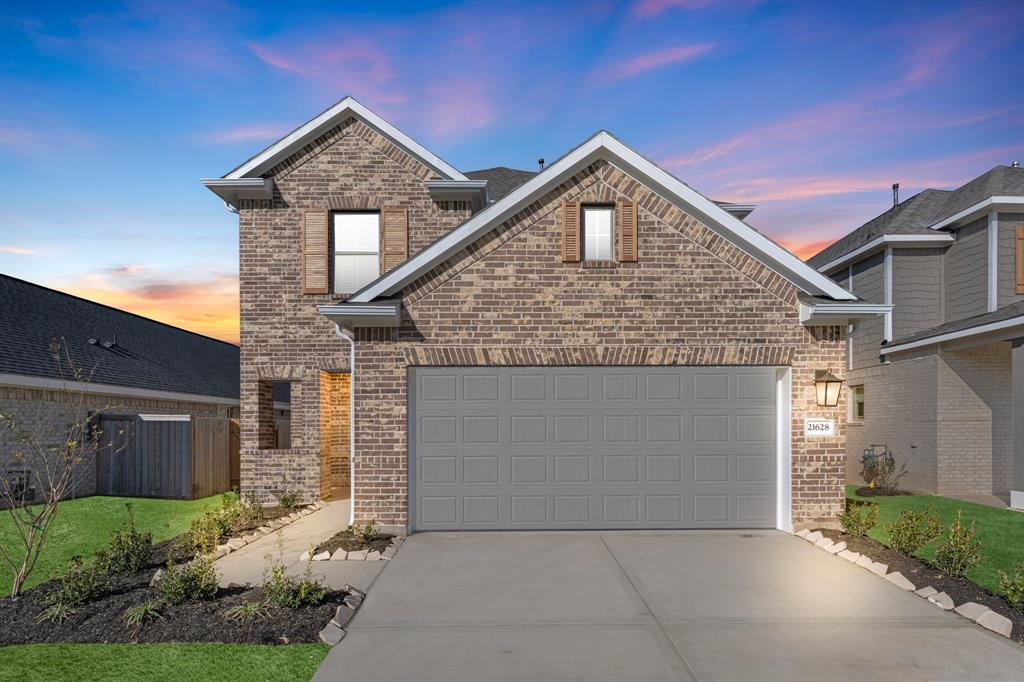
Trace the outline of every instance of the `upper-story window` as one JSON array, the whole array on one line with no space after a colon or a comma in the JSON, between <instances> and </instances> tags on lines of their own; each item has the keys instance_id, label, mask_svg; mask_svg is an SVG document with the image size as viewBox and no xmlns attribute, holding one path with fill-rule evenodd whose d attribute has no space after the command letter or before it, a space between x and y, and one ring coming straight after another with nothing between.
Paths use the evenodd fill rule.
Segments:
<instances>
[{"instance_id":1,"label":"upper-story window","mask_svg":"<svg viewBox=\"0 0 1024 682\"><path fill-rule=\"evenodd\" d=\"M581 223L583 254L583 260L613 260L614 230L614 207L608 206L583 206Z\"/></svg>"},{"instance_id":2,"label":"upper-story window","mask_svg":"<svg viewBox=\"0 0 1024 682\"><path fill-rule=\"evenodd\" d=\"M380 214L376 212L342 212L333 214L333 233L334 253L333 292L349 294L356 292L380 276Z\"/></svg>"}]
</instances>

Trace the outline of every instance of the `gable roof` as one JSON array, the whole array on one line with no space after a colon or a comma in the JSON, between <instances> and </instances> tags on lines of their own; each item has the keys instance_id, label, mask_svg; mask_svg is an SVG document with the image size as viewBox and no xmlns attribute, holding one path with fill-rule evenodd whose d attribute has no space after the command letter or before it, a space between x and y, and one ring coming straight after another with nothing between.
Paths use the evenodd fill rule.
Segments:
<instances>
[{"instance_id":1,"label":"gable roof","mask_svg":"<svg viewBox=\"0 0 1024 682\"><path fill-rule=\"evenodd\" d=\"M925 235L936 236L936 230L955 226L951 220L966 211L970 212L991 197L1024 197L1024 169L1010 166L998 166L954 190L927 189L907 199L846 235L807 260L808 265L827 270L835 266L839 259L886 235Z\"/></svg>"},{"instance_id":2,"label":"gable roof","mask_svg":"<svg viewBox=\"0 0 1024 682\"><path fill-rule=\"evenodd\" d=\"M92 371L90 383L213 397L237 402L239 395L239 350L237 346L9 276L0 274L0 375L15 375L57 380L61 378L49 348L56 339L63 337L72 360L87 374ZM103 342L115 342L108 349Z\"/></svg>"},{"instance_id":3,"label":"gable roof","mask_svg":"<svg viewBox=\"0 0 1024 682\"><path fill-rule=\"evenodd\" d=\"M347 96L224 175L223 179L234 180L246 178L255 178L289 156L295 151L349 117L356 117L446 179L463 180L468 179L456 169L351 97Z\"/></svg>"},{"instance_id":4,"label":"gable roof","mask_svg":"<svg viewBox=\"0 0 1024 682\"><path fill-rule=\"evenodd\" d=\"M600 158L613 163L790 281L806 293L838 300L856 300L855 296L734 216L717 204L691 188L605 131L599 131L580 145L493 204L484 209L401 265L368 285L348 299L351 303L366 303L383 296L391 295L513 215L549 188L563 181Z\"/></svg>"}]
</instances>

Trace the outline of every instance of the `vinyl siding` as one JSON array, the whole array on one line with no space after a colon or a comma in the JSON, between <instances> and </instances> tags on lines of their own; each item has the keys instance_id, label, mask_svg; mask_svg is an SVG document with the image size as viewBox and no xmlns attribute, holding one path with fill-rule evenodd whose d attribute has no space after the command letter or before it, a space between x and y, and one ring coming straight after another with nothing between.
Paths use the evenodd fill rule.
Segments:
<instances>
[{"instance_id":1,"label":"vinyl siding","mask_svg":"<svg viewBox=\"0 0 1024 682\"><path fill-rule=\"evenodd\" d=\"M960 229L956 234L956 241L951 245L946 253L946 314L945 321L949 322L981 314L987 312L987 216Z\"/></svg>"},{"instance_id":2,"label":"vinyl siding","mask_svg":"<svg viewBox=\"0 0 1024 682\"><path fill-rule=\"evenodd\" d=\"M942 263L943 253L941 249L911 248L898 248L893 250L893 338L898 339L942 324Z\"/></svg>"},{"instance_id":3,"label":"vinyl siding","mask_svg":"<svg viewBox=\"0 0 1024 682\"><path fill-rule=\"evenodd\" d=\"M997 268L998 280L998 306L1001 307L1022 301L1024 301L1024 295L1016 295L1015 268L1016 263L1015 246L1016 225L1024 222L1024 213L999 213L998 264Z\"/></svg>"},{"instance_id":4,"label":"vinyl siding","mask_svg":"<svg viewBox=\"0 0 1024 682\"><path fill-rule=\"evenodd\" d=\"M884 318L879 317L859 321L856 325L852 337L852 364L855 369L879 363L880 344L884 333ZM853 270L853 293L866 301L874 303L884 303L884 253L878 253L855 264Z\"/></svg>"}]
</instances>

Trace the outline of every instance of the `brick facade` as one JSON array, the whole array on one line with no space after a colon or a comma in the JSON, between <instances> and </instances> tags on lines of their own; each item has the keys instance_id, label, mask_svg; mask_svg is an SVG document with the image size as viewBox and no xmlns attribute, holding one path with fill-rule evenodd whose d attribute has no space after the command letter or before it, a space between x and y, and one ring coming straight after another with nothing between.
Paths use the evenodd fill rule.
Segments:
<instances>
[{"instance_id":1,"label":"brick facade","mask_svg":"<svg viewBox=\"0 0 1024 682\"><path fill-rule=\"evenodd\" d=\"M10 416L19 428L36 435L53 434L50 438L42 440L44 446L59 447L61 435L70 416L67 403L59 391L22 387L0 386L0 413ZM237 417L238 408L230 405L97 394L87 394L83 401L86 411L126 414L187 414L198 416ZM5 475L8 470L23 467L16 459L20 448L9 431L0 428L0 474ZM84 496L95 494L96 486L95 463L83 463L76 474L78 484L73 495Z\"/></svg>"}]
</instances>

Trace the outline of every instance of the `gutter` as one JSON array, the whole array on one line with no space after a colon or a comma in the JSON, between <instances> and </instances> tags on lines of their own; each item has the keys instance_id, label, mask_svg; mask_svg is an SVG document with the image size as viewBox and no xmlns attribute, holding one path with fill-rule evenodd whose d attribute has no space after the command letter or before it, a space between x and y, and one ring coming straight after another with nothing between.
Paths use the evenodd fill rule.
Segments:
<instances>
[{"instance_id":1,"label":"gutter","mask_svg":"<svg viewBox=\"0 0 1024 682\"><path fill-rule=\"evenodd\" d=\"M356 366L355 337L347 334L336 323L334 332L341 338L347 341L350 346L350 451L350 512L349 525L353 525L355 521L354 511L355 507L355 466L356 460L355 455L356 451L355 440L356 407L355 396Z\"/></svg>"},{"instance_id":2,"label":"gutter","mask_svg":"<svg viewBox=\"0 0 1024 682\"><path fill-rule=\"evenodd\" d=\"M347 303L316 305L317 311L329 319L337 325L352 329L363 327L398 327L401 317L401 299L395 299L370 303Z\"/></svg>"},{"instance_id":3,"label":"gutter","mask_svg":"<svg viewBox=\"0 0 1024 682\"><path fill-rule=\"evenodd\" d=\"M853 321L880 316L888 316L892 311L894 306L890 304L879 304L864 302L814 302L800 301L800 321L803 326L830 326L851 324Z\"/></svg>"},{"instance_id":4,"label":"gutter","mask_svg":"<svg viewBox=\"0 0 1024 682\"><path fill-rule=\"evenodd\" d=\"M882 344L881 351L883 355L939 344L980 335L1003 331L1024 325L1024 316L1018 316L1008 319L975 326L956 331L943 333L914 341L889 345Z\"/></svg>"}]
</instances>

